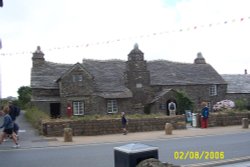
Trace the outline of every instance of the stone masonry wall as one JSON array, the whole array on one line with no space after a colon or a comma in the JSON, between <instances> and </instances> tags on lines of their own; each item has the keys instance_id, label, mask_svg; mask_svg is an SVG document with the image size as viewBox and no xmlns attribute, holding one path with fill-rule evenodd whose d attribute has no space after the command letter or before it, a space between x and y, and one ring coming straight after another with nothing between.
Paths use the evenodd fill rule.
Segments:
<instances>
[{"instance_id":1,"label":"stone masonry wall","mask_svg":"<svg viewBox=\"0 0 250 167\"><path fill-rule=\"evenodd\" d=\"M236 113L213 113L209 115L208 125L209 127L222 126L239 125L243 124L242 123L242 118L246 118L250 119L250 112L244 112L240 113L238 112Z\"/></svg>"},{"instance_id":2,"label":"stone masonry wall","mask_svg":"<svg viewBox=\"0 0 250 167\"><path fill-rule=\"evenodd\" d=\"M108 134L122 133L121 120L119 119L111 119L109 120L82 120L77 121L67 120L69 121L61 120L53 120L49 122L43 122L41 126L42 126L42 132L44 136L50 136L48 137L57 136L61 136L63 135L63 131L65 127L69 127L72 128L73 134L75 136L101 135ZM172 123L175 130L176 129L186 129L185 116L181 115L178 116L168 117L154 118L128 119L129 124L128 124L127 128L129 132L136 132L151 131L164 130L165 124L168 123Z\"/></svg>"},{"instance_id":3,"label":"stone masonry wall","mask_svg":"<svg viewBox=\"0 0 250 167\"><path fill-rule=\"evenodd\" d=\"M57 119L59 120L53 120L49 122L42 122L41 127L42 125L42 134L49 137L56 136L62 136L64 128L68 127L72 128L74 137L75 136L101 135L110 134L121 133L122 131L121 123L120 119L100 120L92 120L78 121L66 120L68 121ZM129 123L127 129L131 132L155 131L160 130L164 130L165 124L168 123L172 123L175 130L176 129L185 129L186 127L185 116L181 115L172 116L157 118L130 119L128 121ZM242 118L246 118L250 119L250 112L245 112L243 113L211 113L209 119L209 127L223 126L240 125L242 124Z\"/></svg>"}]
</instances>

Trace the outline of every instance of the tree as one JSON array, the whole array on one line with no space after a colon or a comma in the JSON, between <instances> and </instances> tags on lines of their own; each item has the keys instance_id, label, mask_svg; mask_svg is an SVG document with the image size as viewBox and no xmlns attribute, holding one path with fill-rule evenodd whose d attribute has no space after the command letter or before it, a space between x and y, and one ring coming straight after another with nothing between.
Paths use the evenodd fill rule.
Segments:
<instances>
[{"instance_id":1,"label":"tree","mask_svg":"<svg viewBox=\"0 0 250 167\"><path fill-rule=\"evenodd\" d=\"M29 104L31 100L31 96L32 92L31 88L28 86L23 86L19 88L18 91L17 90L19 97L18 95L18 100L21 108L25 108L27 104Z\"/></svg>"},{"instance_id":2,"label":"tree","mask_svg":"<svg viewBox=\"0 0 250 167\"><path fill-rule=\"evenodd\" d=\"M176 99L177 99L177 103L178 107L177 105L178 114L185 114L185 110L192 110L193 108L193 103L187 96L184 92L177 92Z\"/></svg>"}]
</instances>

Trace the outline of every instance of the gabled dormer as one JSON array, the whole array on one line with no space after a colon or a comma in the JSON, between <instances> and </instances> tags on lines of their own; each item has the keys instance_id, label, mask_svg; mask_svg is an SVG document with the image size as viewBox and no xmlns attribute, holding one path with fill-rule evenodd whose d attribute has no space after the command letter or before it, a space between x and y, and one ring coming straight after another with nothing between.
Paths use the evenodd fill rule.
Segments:
<instances>
[{"instance_id":1,"label":"gabled dormer","mask_svg":"<svg viewBox=\"0 0 250 167\"><path fill-rule=\"evenodd\" d=\"M82 64L78 63L77 63L74 65L63 74L57 81L59 83L60 95L61 97L76 96L90 95L93 93L94 89L94 85L95 85L94 81L94 77L84 68Z\"/></svg>"}]
</instances>

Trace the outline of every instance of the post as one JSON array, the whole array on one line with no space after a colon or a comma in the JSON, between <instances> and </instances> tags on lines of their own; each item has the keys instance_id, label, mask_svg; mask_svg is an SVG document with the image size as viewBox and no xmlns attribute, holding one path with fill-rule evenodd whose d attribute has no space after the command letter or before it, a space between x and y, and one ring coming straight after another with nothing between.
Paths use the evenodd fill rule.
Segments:
<instances>
[{"instance_id":1,"label":"post","mask_svg":"<svg viewBox=\"0 0 250 167\"><path fill-rule=\"evenodd\" d=\"M70 128L64 128L64 142L72 142L73 141L72 138L72 129Z\"/></svg>"},{"instance_id":2,"label":"post","mask_svg":"<svg viewBox=\"0 0 250 167\"><path fill-rule=\"evenodd\" d=\"M165 134L168 135L172 135L172 133L173 127L171 123L166 123L165 126Z\"/></svg>"},{"instance_id":3,"label":"post","mask_svg":"<svg viewBox=\"0 0 250 167\"><path fill-rule=\"evenodd\" d=\"M248 118L242 118L242 128L248 129L247 128L249 127L249 123Z\"/></svg>"}]
</instances>

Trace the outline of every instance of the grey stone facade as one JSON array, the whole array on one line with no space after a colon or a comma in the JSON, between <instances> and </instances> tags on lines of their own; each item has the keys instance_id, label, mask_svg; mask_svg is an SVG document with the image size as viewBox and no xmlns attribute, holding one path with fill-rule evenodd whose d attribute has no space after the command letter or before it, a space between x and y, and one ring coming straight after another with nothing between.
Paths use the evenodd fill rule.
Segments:
<instances>
[{"instance_id":1,"label":"grey stone facade","mask_svg":"<svg viewBox=\"0 0 250 167\"><path fill-rule=\"evenodd\" d=\"M122 112L131 113L143 113L145 106L150 104L151 108L151 113L159 113L157 112L167 113L167 106L170 101L176 102L175 95L176 92L183 92L194 102L195 109L199 109L199 104L203 101L210 102L211 105L225 98L227 91L227 84L223 78L214 70L212 66L206 63L200 52L193 63L180 63L163 60L153 61L148 61L144 60L144 54L136 44L128 56L128 61L117 60L101 61L84 59L82 63L70 64L61 64L46 61L44 54L39 47L32 55L33 65L31 75L32 101L37 107L55 117L72 113L76 115L102 114Z\"/></svg>"}]
</instances>

